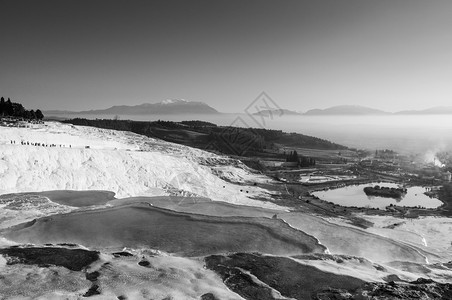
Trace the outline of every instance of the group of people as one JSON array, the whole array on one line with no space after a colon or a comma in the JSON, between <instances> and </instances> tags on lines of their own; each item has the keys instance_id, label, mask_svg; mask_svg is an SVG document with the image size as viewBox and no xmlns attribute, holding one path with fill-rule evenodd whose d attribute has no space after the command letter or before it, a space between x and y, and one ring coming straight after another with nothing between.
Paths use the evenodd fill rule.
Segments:
<instances>
[{"instance_id":1,"label":"group of people","mask_svg":"<svg viewBox=\"0 0 452 300\"><path fill-rule=\"evenodd\" d=\"M30 145L34 146L49 147L68 147L65 145L57 144L59 145L53 144L49 144L34 142L36 143L25 141L21 141L21 145ZM11 139L11 144L16 144L16 141L12 140ZM71 144L70 146L69 144L69 148L72 148Z\"/></svg>"}]
</instances>

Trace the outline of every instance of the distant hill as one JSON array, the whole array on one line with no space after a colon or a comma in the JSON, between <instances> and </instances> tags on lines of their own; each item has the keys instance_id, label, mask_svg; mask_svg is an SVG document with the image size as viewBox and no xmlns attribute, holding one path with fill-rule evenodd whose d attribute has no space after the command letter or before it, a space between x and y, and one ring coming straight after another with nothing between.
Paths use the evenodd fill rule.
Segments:
<instances>
[{"instance_id":1,"label":"distant hill","mask_svg":"<svg viewBox=\"0 0 452 300\"><path fill-rule=\"evenodd\" d=\"M55 115L72 114L78 114L78 112L65 110L46 110L43 112L47 115Z\"/></svg>"},{"instance_id":2,"label":"distant hill","mask_svg":"<svg viewBox=\"0 0 452 300\"><path fill-rule=\"evenodd\" d=\"M178 99L171 99L156 103L145 103L140 105L130 106L125 105L115 106L105 109L92 110L76 112L70 111L59 111L55 110L49 111L45 111L47 115L57 114L55 115L64 114L84 114L113 115L155 115L178 114L220 114L217 110L202 102L195 102Z\"/></svg>"},{"instance_id":3,"label":"distant hill","mask_svg":"<svg viewBox=\"0 0 452 300\"><path fill-rule=\"evenodd\" d=\"M452 114L452 106L442 106L434 107L422 110L406 110L392 113L384 111L363 106L355 105L341 105L323 109L313 109L308 111L303 115L353 115L357 116L362 115L443 115Z\"/></svg>"},{"instance_id":4,"label":"distant hill","mask_svg":"<svg viewBox=\"0 0 452 300\"><path fill-rule=\"evenodd\" d=\"M313 109L306 112L305 115L385 115L390 113L380 110L362 106L354 105L342 105L340 106L336 106L324 109Z\"/></svg>"},{"instance_id":5,"label":"distant hill","mask_svg":"<svg viewBox=\"0 0 452 300\"><path fill-rule=\"evenodd\" d=\"M408 110L396 112L395 114L400 115L431 115L452 114L452 106L442 106L438 107L435 107L422 110Z\"/></svg>"},{"instance_id":6,"label":"distant hill","mask_svg":"<svg viewBox=\"0 0 452 300\"><path fill-rule=\"evenodd\" d=\"M268 109L266 110L262 110L255 113L253 113L253 115L260 116L266 116L264 117L273 116L294 115L302 115L302 113L286 109Z\"/></svg>"}]
</instances>

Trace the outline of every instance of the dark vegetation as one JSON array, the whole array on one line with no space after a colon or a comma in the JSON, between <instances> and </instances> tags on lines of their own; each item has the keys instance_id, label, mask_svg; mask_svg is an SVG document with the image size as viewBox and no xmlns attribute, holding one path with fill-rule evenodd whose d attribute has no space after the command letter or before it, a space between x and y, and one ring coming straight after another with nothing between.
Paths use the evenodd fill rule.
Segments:
<instances>
[{"instance_id":1,"label":"dark vegetation","mask_svg":"<svg viewBox=\"0 0 452 300\"><path fill-rule=\"evenodd\" d=\"M383 150L375 150L375 157L378 158L393 158L397 156L398 154L397 152L389 149L385 149Z\"/></svg>"},{"instance_id":2,"label":"dark vegetation","mask_svg":"<svg viewBox=\"0 0 452 300\"><path fill-rule=\"evenodd\" d=\"M85 274L87 280L91 281L92 283L91 287L88 290L83 296L84 297L89 297L97 295L100 295L101 293L99 290L98 277L101 275L100 272L96 271L93 272Z\"/></svg>"},{"instance_id":3,"label":"dark vegetation","mask_svg":"<svg viewBox=\"0 0 452 300\"><path fill-rule=\"evenodd\" d=\"M407 193L407 189L403 188L397 188L381 187L377 185L373 187L366 187L364 188L364 192L369 196L377 196L382 197L399 199L403 197Z\"/></svg>"},{"instance_id":4,"label":"dark vegetation","mask_svg":"<svg viewBox=\"0 0 452 300\"><path fill-rule=\"evenodd\" d=\"M97 284L93 284L83 296L84 297L89 297L97 295L99 295L102 293L99 290L99 286Z\"/></svg>"},{"instance_id":5,"label":"dark vegetation","mask_svg":"<svg viewBox=\"0 0 452 300\"><path fill-rule=\"evenodd\" d=\"M442 215L449 217L452 217L452 183L444 183L439 193L439 198L444 204L440 209Z\"/></svg>"},{"instance_id":6,"label":"dark vegetation","mask_svg":"<svg viewBox=\"0 0 452 300\"><path fill-rule=\"evenodd\" d=\"M12 117L26 119L28 120L33 119L38 120L42 120L44 117L43 113L39 109L35 111L33 110L26 110L22 105L22 104L12 102L9 97L7 101L5 101L4 97L0 97L0 116L7 117Z\"/></svg>"},{"instance_id":7,"label":"dark vegetation","mask_svg":"<svg viewBox=\"0 0 452 300\"><path fill-rule=\"evenodd\" d=\"M222 255L214 255L205 257L206 267L216 272L230 289L246 299L251 300L257 299L262 300L271 300L275 299L271 291L268 287L259 284L253 281L251 276L243 271L247 271L272 288L278 291L285 297L297 299L313 299L318 292L322 291L325 287L354 291L364 284L365 282L353 277L333 274L322 271L314 267L300 264L290 258L284 257L266 256L258 254L244 253L237 253L228 256Z\"/></svg>"},{"instance_id":8,"label":"dark vegetation","mask_svg":"<svg viewBox=\"0 0 452 300\"><path fill-rule=\"evenodd\" d=\"M289 258L247 253L237 253L228 255L213 255L205 258L206 267L216 272L231 290L248 300L274 300L278 299L265 284L276 290L284 297L300 300L309 299L349 299L373 299L377 300L398 299L452 299L452 283L439 283L429 279L420 278L411 282L395 281L384 282L366 282L354 277L344 275L340 275L322 271L314 267L301 264ZM259 284L248 274L251 274L264 284ZM340 257L336 263L342 263ZM390 278L398 279L397 275Z\"/></svg>"},{"instance_id":9,"label":"dark vegetation","mask_svg":"<svg viewBox=\"0 0 452 300\"><path fill-rule=\"evenodd\" d=\"M372 299L382 300L387 299L417 299L421 300L436 299L452 299L452 284L448 283L439 283L429 279L419 278L417 280L409 283L392 282L386 283L367 283L362 289L361 295L365 291ZM332 299L346 299L344 298L329 298Z\"/></svg>"},{"instance_id":10,"label":"dark vegetation","mask_svg":"<svg viewBox=\"0 0 452 300\"><path fill-rule=\"evenodd\" d=\"M99 259L99 252L95 251L90 251L82 249L70 249L55 247L45 247L41 248L37 247L28 248L14 247L0 249L0 254L7 257L7 264L22 264L46 266L50 265L61 266L73 271L80 271L95 261Z\"/></svg>"},{"instance_id":11,"label":"dark vegetation","mask_svg":"<svg viewBox=\"0 0 452 300\"><path fill-rule=\"evenodd\" d=\"M217 125L216 124L204 121L196 120L191 120L187 121L181 121L180 123L188 126L197 127L217 127Z\"/></svg>"},{"instance_id":12,"label":"dark vegetation","mask_svg":"<svg viewBox=\"0 0 452 300\"><path fill-rule=\"evenodd\" d=\"M326 289L320 293L318 293L316 299L327 299L344 300L357 299L390 300L415 300L413 299L423 300L436 299L434 300L452 299L452 284L448 283L439 283L426 279L420 278L417 280L409 283L399 282L379 283L375 282L367 283L356 292L349 293L349 291L341 289Z\"/></svg>"},{"instance_id":13,"label":"dark vegetation","mask_svg":"<svg viewBox=\"0 0 452 300\"><path fill-rule=\"evenodd\" d=\"M297 162L299 167L306 167L315 166L316 162L316 161L314 158L308 157L301 155L298 154L297 151L291 151L290 153L286 155L286 162Z\"/></svg>"},{"instance_id":14,"label":"dark vegetation","mask_svg":"<svg viewBox=\"0 0 452 300\"><path fill-rule=\"evenodd\" d=\"M115 257L131 257L134 255L130 253L125 251L120 251L122 252L116 252L111 254Z\"/></svg>"},{"instance_id":15,"label":"dark vegetation","mask_svg":"<svg viewBox=\"0 0 452 300\"><path fill-rule=\"evenodd\" d=\"M98 278L100 276L100 272L96 271L90 273L86 273L85 278L86 276L86 279L92 282L95 282Z\"/></svg>"},{"instance_id":16,"label":"dark vegetation","mask_svg":"<svg viewBox=\"0 0 452 300\"><path fill-rule=\"evenodd\" d=\"M138 262L138 265L145 267L147 267L151 265L149 261L145 260L140 260L142 261Z\"/></svg>"},{"instance_id":17,"label":"dark vegetation","mask_svg":"<svg viewBox=\"0 0 452 300\"><path fill-rule=\"evenodd\" d=\"M218 126L212 123L201 121L184 121L180 122L164 121L159 120L150 122L112 119L98 119L94 120L77 118L76 119L66 120L64 122L76 125L91 126L100 128L126 131L130 131L139 134L202 149L217 151L228 155L251 156L270 157L285 160L287 156L280 149L281 146L288 147L296 147L316 149L335 150L347 149L346 147L329 141L318 138L295 133L286 133L280 130L274 130L259 128L244 128L228 126ZM310 158L302 158L302 164L310 165L315 162Z\"/></svg>"},{"instance_id":18,"label":"dark vegetation","mask_svg":"<svg viewBox=\"0 0 452 300\"><path fill-rule=\"evenodd\" d=\"M216 297L216 296L211 293L205 293L207 294L203 294L201 297L201 300L220 300L220 299Z\"/></svg>"}]
</instances>

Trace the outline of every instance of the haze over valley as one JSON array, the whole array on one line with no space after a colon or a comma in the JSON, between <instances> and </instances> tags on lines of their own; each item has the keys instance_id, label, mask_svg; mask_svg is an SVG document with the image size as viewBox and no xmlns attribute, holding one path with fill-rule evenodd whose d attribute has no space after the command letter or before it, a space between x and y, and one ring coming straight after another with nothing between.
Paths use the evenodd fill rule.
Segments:
<instances>
[{"instance_id":1,"label":"haze over valley","mask_svg":"<svg viewBox=\"0 0 452 300\"><path fill-rule=\"evenodd\" d=\"M326 139L352 147L369 149L386 148L392 149L406 153L417 153L432 150L450 150L452 143L452 138L449 133L452 129L452 122L449 115L394 115L390 114L370 115L307 115L284 113L267 113L250 115L245 113L228 113L202 114L194 113L182 114L178 113L170 114L141 114L137 115L119 114L93 114L89 113L76 114L47 112L58 119L83 118L94 119L113 118L117 117L123 120L150 121L165 120L180 122L186 120L201 120L225 126L233 124L242 127L261 128L265 122L264 128L295 132L315 136Z\"/></svg>"}]
</instances>

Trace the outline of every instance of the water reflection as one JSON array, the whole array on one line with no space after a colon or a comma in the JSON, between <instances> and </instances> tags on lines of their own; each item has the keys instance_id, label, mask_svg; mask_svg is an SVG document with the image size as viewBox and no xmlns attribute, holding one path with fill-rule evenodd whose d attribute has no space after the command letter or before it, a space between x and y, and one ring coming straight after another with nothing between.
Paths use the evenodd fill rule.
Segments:
<instances>
[{"instance_id":1,"label":"water reflection","mask_svg":"<svg viewBox=\"0 0 452 300\"><path fill-rule=\"evenodd\" d=\"M379 185L382 187L392 187L396 188L400 186L393 183L376 183L363 184L348 186L336 189L332 189L325 191L317 191L312 194L323 200L344 206L368 207L384 209L386 207L392 204L393 205L411 207L417 207L419 206L427 208L435 208L442 205L442 201L425 194L429 189L424 187L416 186L407 188L407 192L403 197L395 199L396 198L390 198L375 196L369 196L364 193L364 187Z\"/></svg>"}]
</instances>

